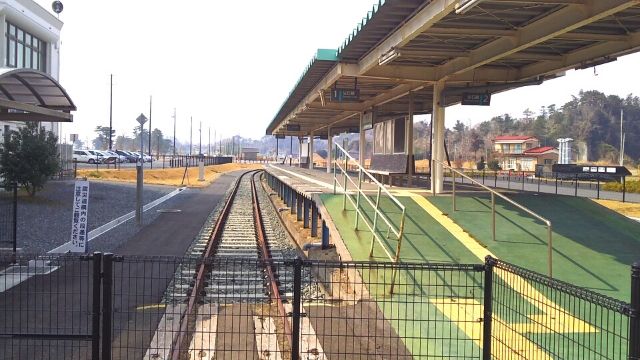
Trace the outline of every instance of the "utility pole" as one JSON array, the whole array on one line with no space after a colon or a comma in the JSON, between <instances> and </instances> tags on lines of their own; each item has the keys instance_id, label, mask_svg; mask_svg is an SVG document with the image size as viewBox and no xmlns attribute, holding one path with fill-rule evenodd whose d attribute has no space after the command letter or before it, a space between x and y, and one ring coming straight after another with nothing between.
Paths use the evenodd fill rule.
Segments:
<instances>
[{"instance_id":1,"label":"utility pole","mask_svg":"<svg viewBox=\"0 0 640 360\"><path fill-rule=\"evenodd\" d=\"M174 108L173 121L174 119L173 128L173 155L175 158L176 154L176 108Z\"/></svg>"},{"instance_id":2,"label":"utility pole","mask_svg":"<svg viewBox=\"0 0 640 360\"><path fill-rule=\"evenodd\" d=\"M112 132L113 134L112 125L112 104L113 90L113 74L111 74L110 77L110 113L109 124L110 124L109 128L110 132L109 137L109 150L112 150Z\"/></svg>"},{"instance_id":3,"label":"utility pole","mask_svg":"<svg viewBox=\"0 0 640 360\"><path fill-rule=\"evenodd\" d=\"M619 165L623 167L624 155L624 142L623 125L623 121L624 111L625 110L621 109L620 116L620 144Z\"/></svg>"},{"instance_id":4,"label":"utility pole","mask_svg":"<svg viewBox=\"0 0 640 360\"><path fill-rule=\"evenodd\" d=\"M148 150L150 157L152 152L151 143L151 136L152 127L151 123L152 115L152 97L150 94L149 112L150 116L149 117L149 126L148 145ZM153 167L153 161L151 161L150 166L152 169Z\"/></svg>"},{"instance_id":5,"label":"utility pole","mask_svg":"<svg viewBox=\"0 0 640 360\"><path fill-rule=\"evenodd\" d=\"M190 122L190 143L189 154L191 157L192 153L192 117L191 115Z\"/></svg>"}]
</instances>

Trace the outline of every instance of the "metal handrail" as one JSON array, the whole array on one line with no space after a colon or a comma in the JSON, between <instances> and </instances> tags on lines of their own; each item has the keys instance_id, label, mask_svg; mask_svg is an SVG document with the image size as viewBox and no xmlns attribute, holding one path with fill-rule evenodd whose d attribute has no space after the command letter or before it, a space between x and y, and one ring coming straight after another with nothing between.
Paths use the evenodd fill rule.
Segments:
<instances>
[{"instance_id":1,"label":"metal handrail","mask_svg":"<svg viewBox=\"0 0 640 360\"><path fill-rule=\"evenodd\" d=\"M343 210L346 210L347 199L356 210L355 230L358 230L359 219L362 218L364 223L372 235L369 257L372 257L375 243L378 242L389 259L395 263L400 262L400 253L402 242L406 210L405 206L393 195L348 153L344 148L337 144L335 144L333 167L334 187L334 193L335 195L339 184L343 195ZM401 211L400 224L397 228L384 213L380 208L380 198L383 193L388 196ZM397 244L395 255L391 253L376 230L378 219L379 217L387 226L387 240L392 232L397 239ZM362 181L365 176L369 178L377 187L377 193L375 203L368 197L362 189ZM374 215L373 222L368 221L361 208L361 197L374 211ZM349 159L356 165L358 172L358 184L348 175L348 171ZM357 189L355 201L348 189L349 182ZM390 289L393 294L396 272L394 269ZM338 161L339 153L344 159L344 168ZM340 169L342 177L342 185L338 179L337 169Z\"/></svg>"},{"instance_id":2,"label":"metal handrail","mask_svg":"<svg viewBox=\"0 0 640 360\"><path fill-rule=\"evenodd\" d=\"M496 241L496 221L495 196L497 196L514 206L546 224L547 230L548 246L548 275L552 278L552 261L553 253L552 230L552 225L551 221L538 214L524 206L516 202L497 191L479 182L450 166L446 163L432 158L433 162L441 165L451 171L452 175L452 202L453 212L457 211L456 204L456 185L456 174L467 179L472 183L491 193L492 211L492 231L493 241Z\"/></svg>"}]
</instances>

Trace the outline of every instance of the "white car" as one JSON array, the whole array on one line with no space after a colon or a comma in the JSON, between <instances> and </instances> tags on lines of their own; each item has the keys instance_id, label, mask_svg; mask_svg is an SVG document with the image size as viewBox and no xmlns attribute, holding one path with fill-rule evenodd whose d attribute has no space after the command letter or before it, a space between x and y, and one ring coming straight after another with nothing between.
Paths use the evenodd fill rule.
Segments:
<instances>
[{"instance_id":1,"label":"white car","mask_svg":"<svg viewBox=\"0 0 640 360\"><path fill-rule=\"evenodd\" d=\"M86 150L74 150L73 153L73 161L77 162L88 163L92 164L96 163L96 156L92 154L91 154Z\"/></svg>"},{"instance_id":2,"label":"white car","mask_svg":"<svg viewBox=\"0 0 640 360\"><path fill-rule=\"evenodd\" d=\"M103 161L104 155L99 152L100 151L94 150L86 150L93 158L94 160L95 161L91 163L96 163L101 164Z\"/></svg>"}]
</instances>

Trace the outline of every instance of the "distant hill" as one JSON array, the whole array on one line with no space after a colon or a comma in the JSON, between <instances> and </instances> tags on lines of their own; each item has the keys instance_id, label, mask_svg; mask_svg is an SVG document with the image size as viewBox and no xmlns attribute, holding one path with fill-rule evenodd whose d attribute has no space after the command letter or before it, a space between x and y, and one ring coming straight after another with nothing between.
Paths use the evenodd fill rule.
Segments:
<instances>
[{"instance_id":1,"label":"distant hill","mask_svg":"<svg viewBox=\"0 0 640 360\"><path fill-rule=\"evenodd\" d=\"M459 120L453 129L448 130L447 139L450 155L454 146L467 151L484 153L484 147L491 148L491 138L500 135L532 135L538 137L542 145L557 146L557 139L569 137L586 146L588 161L605 161L614 163L618 161L620 138L620 112L624 108L625 160L634 165L640 160L640 99L636 96L630 95L623 99L614 95L607 95L598 91L591 91L582 91L570 101L559 107L554 104L541 108L537 114L529 109L524 110L523 115L517 118L507 114L485 121L469 129Z\"/></svg>"}]
</instances>

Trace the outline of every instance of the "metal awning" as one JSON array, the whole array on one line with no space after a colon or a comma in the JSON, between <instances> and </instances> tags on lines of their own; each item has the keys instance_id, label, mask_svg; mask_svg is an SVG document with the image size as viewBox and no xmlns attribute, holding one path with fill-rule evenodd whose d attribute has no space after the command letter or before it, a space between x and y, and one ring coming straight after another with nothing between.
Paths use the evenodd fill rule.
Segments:
<instances>
[{"instance_id":1,"label":"metal awning","mask_svg":"<svg viewBox=\"0 0 640 360\"><path fill-rule=\"evenodd\" d=\"M438 100L448 105L459 103L465 90L496 93L562 76L565 70L586 68L613 61L618 57L640 50L640 0L610 0L604 1L570 0L388 0L381 1L362 21L338 50L337 59L323 75L305 73L299 83L314 84L294 92L286 101L267 129L267 134L281 134L303 136L326 131L326 127L349 127L358 124L358 113L375 109L377 114L388 117L406 114L409 108L409 93L414 98L414 114L431 113L433 104L433 84L444 81L446 97ZM331 101L331 89L352 87L357 83L360 97L355 101Z\"/></svg>"},{"instance_id":2,"label":"metal awning","mask_svg":"<svg viewBox=\"0 0 640 360\"><path fill-rule=\"evenodd\" d=\"M19 121L71 122L73 118L70 112L75 111L76 107L64 88L48 74L32 69L22 69L2 68L0 72L0 120Z\"/></svg>"}]
</instances>

